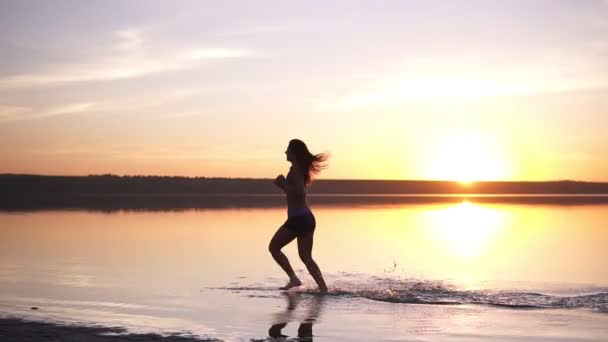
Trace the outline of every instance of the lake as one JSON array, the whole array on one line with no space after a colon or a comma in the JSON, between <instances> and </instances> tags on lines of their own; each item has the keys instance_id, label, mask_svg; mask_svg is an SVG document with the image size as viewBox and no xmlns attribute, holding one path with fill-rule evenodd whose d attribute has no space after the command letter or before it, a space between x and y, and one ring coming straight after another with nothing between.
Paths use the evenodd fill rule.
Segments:
<instances>
[{"instance_id":1,"label":"lake","mask_svg":"<svg viewBox=\"0 0 608 342\"><path fill-rule=\"evenodd\" d=\"M305 284L298 290L286 293L277 289L288 280L267 251L269 239L286 218L285 207L195 209L174 211L126 210L112 211L56 210L0 212L0 315L56 322L126 326L130 331L182 332L229 341L266 341L272 325L288 323L280 332L294 339L300 330L311 330L315 341L409 341L560 340L601 341L608 340L608 205L530 205L479 203L472 199L456 203L375 205L312 206L317 222L313 255L324 274L330 290L329 296L316 295L316 286L298 257L295 241L283 250Z\"/></svg>"}]
</instances>

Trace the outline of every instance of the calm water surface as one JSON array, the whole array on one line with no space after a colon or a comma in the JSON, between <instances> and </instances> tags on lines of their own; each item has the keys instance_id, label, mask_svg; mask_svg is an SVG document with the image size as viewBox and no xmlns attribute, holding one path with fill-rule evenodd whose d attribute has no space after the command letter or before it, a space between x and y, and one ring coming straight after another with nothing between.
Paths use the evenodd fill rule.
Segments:
<instances>
[{"instance_id":1,"label":"calm water surface","mask_svg":"<svg viewBox=\"0 0 608 342\"><path fill-rule=\"evenodd\" d=\"M117 212L55 211L0 213L0 313L59 320L77 320L123 325L137 329L186 330L230 340L265 338L272 321L317 319L317 340L367 340L366 334L393 340L406 340L406 336L430 337L434 340L461 340L475 332L482 341L486 336L546 337L552 334L540 328L546 324L563 336L577 332L595 341L608 336L608 287L608 206L537 206L460 204L312 208L318 221L313 255L325 274L333 294L323 301L311 293L316 287L298 259L295 243L284 250L305 281L304 294L287 296L275 290L286 279L267 251L268 240L286 217L285 209L220 209L177 211L121 211ZM37 313L29 310L32 305L42 308ZM296 323L289 336L296 335Z\"/></svg>"}]
</instances>

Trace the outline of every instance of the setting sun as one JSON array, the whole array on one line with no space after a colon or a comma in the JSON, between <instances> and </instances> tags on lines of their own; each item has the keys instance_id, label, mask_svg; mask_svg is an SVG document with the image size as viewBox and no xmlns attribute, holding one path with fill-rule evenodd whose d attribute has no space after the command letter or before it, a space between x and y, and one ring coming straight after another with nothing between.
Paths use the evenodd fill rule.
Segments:
<instances>
[{"instance_id":1,"label":"setting sun","mask_svg":"<svg viewBox=\"0 0 608 342\"><path fill-rule=\"evenodd\" d=\"M436 146L435 151L431 151L426 172L428 178L438 180L455 180L464 183L469 183L475 181L494 180L503 179L508 175L503 157L499 155L496 148L492 146L489 142L473 134L464 134L459 136L453 137L446 139Z\"/></svg>"}]
</instances>

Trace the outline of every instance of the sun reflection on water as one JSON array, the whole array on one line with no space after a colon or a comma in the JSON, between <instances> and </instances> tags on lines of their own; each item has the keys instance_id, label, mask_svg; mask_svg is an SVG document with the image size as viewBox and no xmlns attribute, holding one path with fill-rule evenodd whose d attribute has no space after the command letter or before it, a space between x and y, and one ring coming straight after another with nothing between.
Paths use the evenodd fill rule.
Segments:
<instances>
[{"instance_id":1,"label":"sun reflection on water","mask_svg":"<svg viewBox=\"0 0 608 342\"><path fill-rule=\"evenodd\" d=\"M428 231L436 240L444 242L447 249L451 251L455 256L469 258L482 256L484 252L497 237L498 233L505 228L505 213L494 209L473 204L467 201L464 201L457 205L430 211L426 215L426 219L429 227Z\"/></svg>"}]
</instances>

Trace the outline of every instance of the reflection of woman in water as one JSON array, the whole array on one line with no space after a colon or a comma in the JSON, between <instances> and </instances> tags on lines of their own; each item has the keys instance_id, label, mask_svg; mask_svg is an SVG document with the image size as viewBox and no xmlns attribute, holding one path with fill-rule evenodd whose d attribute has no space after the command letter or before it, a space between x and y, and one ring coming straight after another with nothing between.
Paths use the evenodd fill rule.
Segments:
<instances>
[{"instance_id":1,"label":"reflection of woman in water","mask_svg":"<svg viewBox=\"0 0 608 342\"><path fill-rule=\"evenodd\" d=\"M306 303L307 311L298 329L298 341L305 342L313 342L313 325L319 318L323 304L323 296L314 296ZM282 331L292 319L293 314L301 299L300 297L300 293L292 293L288 292L287 297L288 305L286 311L276 315L275 320L273 324L268 331L269 336L275 339L282 339L288 337L288 336L282 334Z\"/></svg>"},{"instance_id":2,"label":"reflection of woman in water","mask_svg":"<svg viewBox=\"0 0 608 342\"><path fill-rule=\"evenodd\" d=\"M321 293L327 293L327 287L317 264L312 258L313 237L316 224L314 216L306 202L306 189L311 183L312 175L318 173L325 165L321 164L327 160L326 154L311 154L302 140L294 139L289 142L286 152L286 159L292 164L286 178L282 174L277 176L273 183L285 192L288 206L288 217L284 224L275 233L269 245L269 251L276 261L289 276L289 282L282 289L287 289L300 286L301 282L294 272L286 256L281 252L281 248L297 238L299 256L318 285Z\"/></svg>"}]
</instances>

